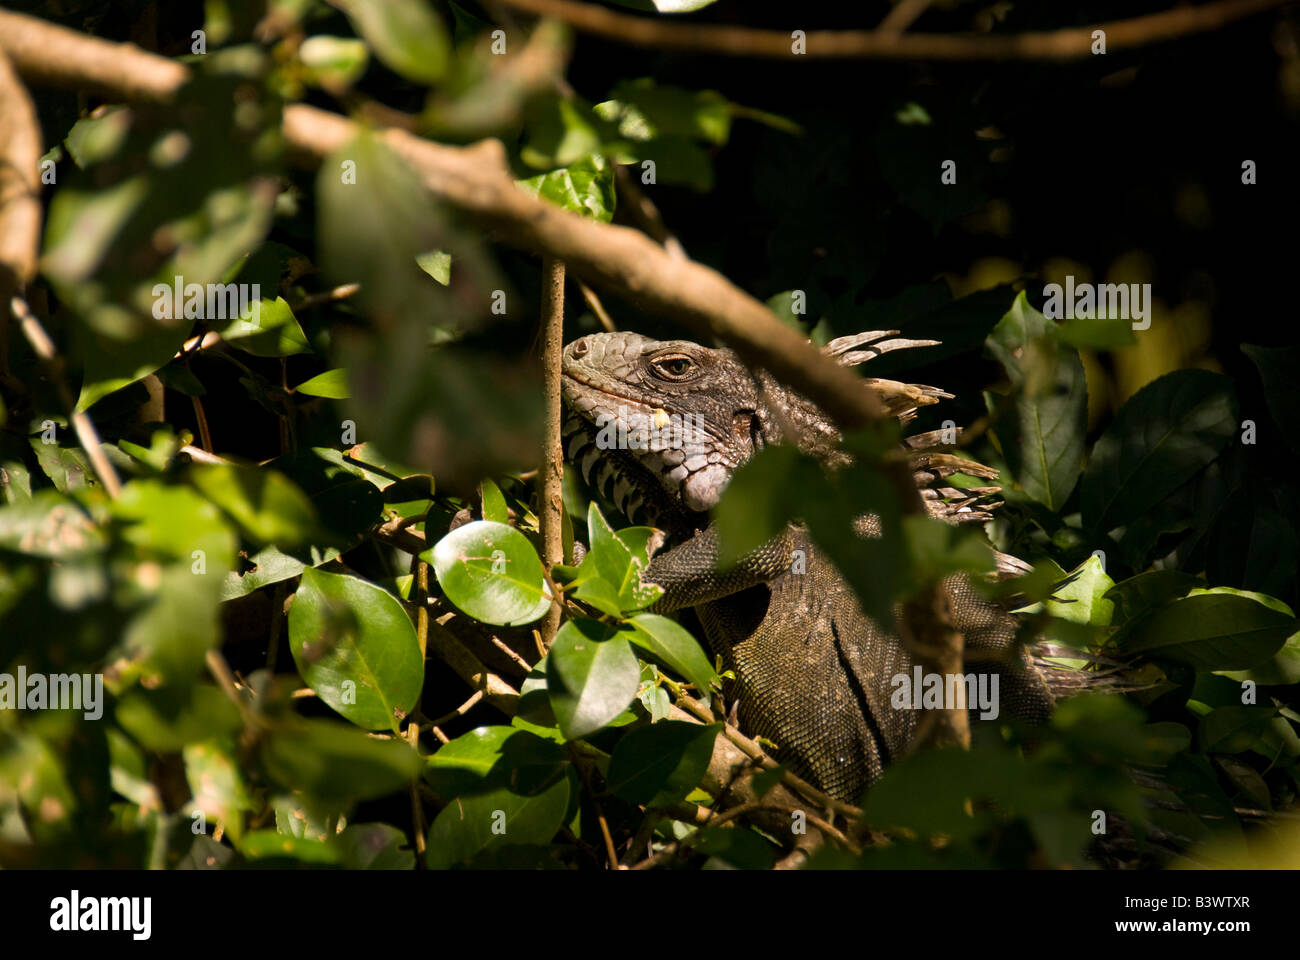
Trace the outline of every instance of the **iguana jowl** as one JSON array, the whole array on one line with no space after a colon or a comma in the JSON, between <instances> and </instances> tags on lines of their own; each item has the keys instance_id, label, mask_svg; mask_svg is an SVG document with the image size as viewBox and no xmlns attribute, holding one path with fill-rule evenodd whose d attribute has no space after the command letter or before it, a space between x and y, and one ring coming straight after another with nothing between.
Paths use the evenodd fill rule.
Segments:
<instances>
[{"instance_id":1,"label":"iguana jowl","mask_svg":"<svg viewBox=\"0 0 1300 960\"><path fill-rule=\"evenodd\" d=\"M761 371L750 371L733 352L684 341L655 341L630 332L587 335L567 345L564 352L565 450L568 459L633 522L647 522L666 531L671 547L653 556L647 577L665 590L654 610L665 612L693 606L713 649L737 678L727 694L737 701L741 729L775 742L779 759L839 800L859 801L865 787L908 746L918 720L915 711L890 707L891 677L912 672L913 661L893 624L879 624L864 614L850 586L797 524L723 573L716 572L718 538L707 517L736 469L766 444L788 443L831 463L840 457L837 429L817 407ZM964 635L968 661L985 660L977 669L998 674L1002 708L1024 719L1045 719L1054 701L1048 683L1016 641L1017 620L1001 607L982 598L963 576L945 580L955 628ZM911 464L931 513L953 522L988 519L988 489L958 490L933 486L954 471L995 473L954 456L916 453ZM893 339L893 331L868 333L833 341L824 350L844 364L856 364L890 350L933 343ZM917 407L950 395L934 388L868 379L892 415L911 420ZM649 441L620 448L596 440L618 434L614 427ZM645 425L670 422L678 417L684 430L643 432ZM805 571L792 572L792 550L804 550ZM907 441L915 450L938 438L926 435ZM870 517L856 523L863 535L872 535Z\"/></svg>"}]
</instances>

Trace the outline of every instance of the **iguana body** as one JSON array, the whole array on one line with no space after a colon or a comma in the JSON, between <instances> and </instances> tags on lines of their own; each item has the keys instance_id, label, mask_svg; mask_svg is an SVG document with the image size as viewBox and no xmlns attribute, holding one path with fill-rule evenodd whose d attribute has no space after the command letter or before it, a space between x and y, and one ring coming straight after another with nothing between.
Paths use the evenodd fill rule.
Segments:
<instances>
[{"instance_id":1,"label":"iguana body","mask_svg":"<svg viewBox=\"0 0 1300 960\"><path fill-rule=\"evenodd\" d=\"M791 443L831 464L842 459L834 426L814 405L761 372L750 372L734 353L683 341L657 342L630 332L587 336L567 345L564 356L565 446L568 457L631 521L650 523L666 531L672 546L652 559L647 578L665 589L656 611L694 608L710 644L736 678L732 689L742 729L775 742L778 758L838 799L858 801L867 785L907 748L919 719L916 711L891 707L891 677L911 673L914 663L893 624L879 624L864 615L854 593L828 559L796 524L724 573L717 573L717 536L707 517L735 470L766 444ZM987 660L978 669L999 674L1001 709L1019 717L1039 719L1049 714L1053 700L1048 684L1014 640L1018 622L1002 608L979 597L968 580L957 576L944 582L955 626L964 636L968 661ZM987 488L973 491L925 490L931 512L952 522L987 519ZM870 379L891 414L910 420L917 406L947 395L933 388ZM826 351L848 365L921 341L883 340L889 333L872 333L833 342ZM926 487L957 469L985 469L954 457L919 454L912 460L918 483ZM666 423L679 417L688 430L647 437L637 429ZM610 425L622 425L629 450L597 442L617 435ZM805 551L803 572L791 571L795 549ZM871 536L871 518L860 518L857 528Z\"/></svg>"}]
</instances>

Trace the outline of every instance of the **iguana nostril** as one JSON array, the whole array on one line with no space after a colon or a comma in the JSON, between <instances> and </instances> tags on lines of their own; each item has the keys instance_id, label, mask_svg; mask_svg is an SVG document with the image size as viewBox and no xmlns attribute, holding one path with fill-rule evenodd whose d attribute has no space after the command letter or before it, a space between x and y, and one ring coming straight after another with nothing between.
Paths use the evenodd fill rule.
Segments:
<instances>
[{"instance_id":1,"label":"iguana nostril","mask_svg":"<svg viewBox=\"0 0 1300 960\"><path fill-rule=\"evenodd\" d=\"M582 338L573 343L573 356L577 358L581 358L589 352L590 346L587 338Z\"/></svg>"}]
</instances>

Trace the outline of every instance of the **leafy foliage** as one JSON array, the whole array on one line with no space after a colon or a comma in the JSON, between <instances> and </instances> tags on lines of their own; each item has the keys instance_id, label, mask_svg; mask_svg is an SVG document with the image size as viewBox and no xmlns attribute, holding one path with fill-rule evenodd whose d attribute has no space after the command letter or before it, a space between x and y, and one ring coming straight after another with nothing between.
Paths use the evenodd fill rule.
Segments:
<instances>
[{"instance_id":1,"label":"leafy foliage","mask_svg":"<svg viewBox=\"0 0 1300 960\"><path fill-rule=\"evenodd\" d=\"M1300 780L1300 677L1297 348L1244 342L1184 356L1158 337L1173 309L1142 334L1111 317L1049 320L1029 274L1051 275L1048 260L990 269L984 250L1006 239L1009 203L1028 221L1042 200L996 157L1036 149L1030 85L1000 77L984 90L917 77L854 108L788 74L741 67L705 87L687 61L583 47L571 68L567 32L550 23L495 36L490 7L456 2L272 2L208 5L201 26L153 1L131 5L176 55L203 26L209 49L185 57L193 75L172 103L119 105L41 94L44 133L61 144L46 202L41 278L28 296L66 355L76 410L90 415L123 488L111 498L41 365L10 326L0 405L0 864L119 867L338 865L355 869L608 867L607 835L628 863L652 855L679 865L771 868L793 838L722 810L730 787L710 778L710 761L726 737L722 676L689 617L654 612L663 590L646 579L661 535L622 522L569 471L564 480L566 559L548 569L539 556L540 391L531 352L539 283L537 265L434 201L382 135L362 133L308 173L290 166L279 130L285 106L307 99L393 120L440 141L500 138L520 189L594 221L639 224L657 208L696 258L733 277L815 342L875 327L944 343L873 360L868 374L888 379L926 362L956 399L922 412L908 431L981 421L964 445L1001 471L1006 505L988 531L995 547L1036 565L1002 588L1074 669L1097 659L1122 666L1130 690L1064 702L1046 728L983 724L970 751L922 751L895 764L865 798L863 821L891 844L827 844L812 861L819 866L1088 866L1099 832L1123 843L1122 864L1168 862L1160 837L1206 842L1204 862L1258 864L1277 830L1259 812L1294 811ZM936 579L992 567L983 536L903 512L879 468L901 437L885 424L843 439L855 463L833 474L791 448L768 448L740 469L714 516L732 562L799 520L878 620ZM69 709L12 709L19 675L98 677L104 697ZM81 0L38 11L77 27L101 24L111 4ZM641 12L691 13L712 0L617 0ZM575 295L567 304L569 334L600 329ZM547 651L533 637L558 605L564 620ZM870 512L882 536L856 537L845 519ZM936 187L938 164L955 158L960 175L952 190ZM788 775L768 768L753 778L759 800ZM1058 82L1097 86L1091 66ZM1028 230L1022 248L1065 243Z\"/></svg>"}]
</instances>

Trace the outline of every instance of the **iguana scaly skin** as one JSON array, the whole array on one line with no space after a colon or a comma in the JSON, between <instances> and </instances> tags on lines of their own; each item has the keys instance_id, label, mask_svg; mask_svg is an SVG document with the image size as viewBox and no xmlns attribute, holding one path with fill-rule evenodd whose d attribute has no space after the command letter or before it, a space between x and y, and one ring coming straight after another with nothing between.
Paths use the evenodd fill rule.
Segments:
<instances>
[{"instance_id":1,"label":"iguana scaly skin","mask_svg":"<svg viewBox=\"0 0 1300 960\"><path fill-rule=\"evenodd\" d=\"M729 690L743 730L775 742L777 758L836 798L853 802L909 744L919 718L916 711L891 707L892 676L911 673L914 663L894 624L879 624L864 614L853 592L830 561L795 523L724 573L717 572L718 538L707 517L736 469L766 444L789 443L831 464L843 459L834 425L816 406L760 371L751 371L729 350L707 348L688 341L655 341L633 333L587 335L567 345L564 352L565 452L586 478L633 522L649 523L667 532L671 547L653 556L647 577L665 591L653 609L664 612L693 607L711 646L736 677ZM1044 719L1054 702L1048 683L1016 640L1017 619L983 597L960 575L944 581L954 626L964 636L968 669L998 674L1001 710L1025 719ZM988 520L993 487L960 491L935 485L957 470L993 478L994 472L950 454L913 453L913 472L931 513L952 522ZM933 343L889 338L893 332L868 333L835 341L824 350L843 364L857 364L890 350ZM907 422L919 406L949 396L936 388L868 379L890 413ZM669 424L676 417L685 429L645 433L646 424ZM805 572L792 572L792 551L804 550ZM856 520L858 533L875 536L871 517ZM998 556L1004 572L1024 568L1015 558ZM916 451L937 438L925 435L907 442ZM609 444L623 426L626 449Z\"/></svg>"}]
</instances>

